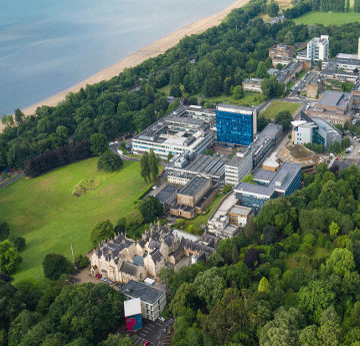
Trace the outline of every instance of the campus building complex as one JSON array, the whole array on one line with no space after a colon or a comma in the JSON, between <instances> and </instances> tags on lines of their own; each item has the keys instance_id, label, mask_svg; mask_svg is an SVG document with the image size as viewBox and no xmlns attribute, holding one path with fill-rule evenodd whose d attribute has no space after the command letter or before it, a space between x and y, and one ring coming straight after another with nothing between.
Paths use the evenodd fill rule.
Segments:
<instances>
[{"instance_id":1,"label":"campus building complex","mask_svg":"<svg viewBox=\"0 0 360 346\"><path fill-rule=\"evenodd\" d=\"M240 201L241 205L253 208L256 214L258 213L263 205L269 200L277 197L289 195L301 187L301 165L294 163L285 163L278 171L274 172L270 171L260 170L254 175L254 184L241 182L235 190L235 197Z\"/></svg>"},{"instance_id":2,"label":"campus building complex","mask_svg":"<svg viewBox=\"0 0 360 346\"><path fill-rule=\"evenodd\" d=\"M257 129L256 114L256 109L251 107L245 107L233 105L219 104L216 109L216 117L217 139L220 142L242 145L249 146L252 142Z\"/></svg>"},{"instance_id":3,"label":"campus building complex","mask_svg":"<svg viewBox=\"0 0 360 346\"><path fill-rule=\"evenodd\" d=\"M232 157L230 161L226 163L225 168L225 184L229 184L235 187L240 183L243 177L251 173L252 169L252 151L247 148L240 148L233 157Z\"/></svg>"},{"instance_id":4,"label":"campus building complex","mask_svg":"<svg viewBox=\"0 0 360 346\"><path fill-rule=\"evenodd\" d=\"M197 106L184 107L177 111L164 117L146 129L132 140L133 153L141 155L146 151L149 152L152 148L156 155L163 159L167 159L169 154L176 155L180 155L184 152L189 151L200 153L212 144L215 138L215 133L213 129L215 121L215 114L214 110L207 110Z\"/></svg>"}]
</instances>

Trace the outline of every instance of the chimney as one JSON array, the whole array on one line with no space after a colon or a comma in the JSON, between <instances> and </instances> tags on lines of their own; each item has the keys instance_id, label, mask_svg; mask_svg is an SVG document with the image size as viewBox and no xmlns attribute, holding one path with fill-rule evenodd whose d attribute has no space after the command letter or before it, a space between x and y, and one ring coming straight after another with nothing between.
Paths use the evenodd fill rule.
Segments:
<instances>
[{"instance_id":1,"label":"chimney","mask_svg":"<svg viewBox=\"0 0 360 346\"><path fill-rule=\"evenodd\" d=\"M358 59L360 59L360 38L359 36L358 47Z\"/></svg>"}]
</instances>

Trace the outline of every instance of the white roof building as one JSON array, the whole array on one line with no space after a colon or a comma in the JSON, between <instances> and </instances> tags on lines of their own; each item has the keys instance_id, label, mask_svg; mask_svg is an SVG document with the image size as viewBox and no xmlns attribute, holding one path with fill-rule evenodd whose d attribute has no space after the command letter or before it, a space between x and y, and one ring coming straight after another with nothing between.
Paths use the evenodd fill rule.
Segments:
<instances>
[{"instance_id":1,"label":"white roof building","mask_svg":"<svg viewBox=\"0 0 360 346\"><path fill-rule=\"evenodd\" d=\"M141 303L141 302L140 298L136 298L125 301L124 302L124 313L125 317L128 317L137 315L142 314Z\"/></svg>"}]
</instances>

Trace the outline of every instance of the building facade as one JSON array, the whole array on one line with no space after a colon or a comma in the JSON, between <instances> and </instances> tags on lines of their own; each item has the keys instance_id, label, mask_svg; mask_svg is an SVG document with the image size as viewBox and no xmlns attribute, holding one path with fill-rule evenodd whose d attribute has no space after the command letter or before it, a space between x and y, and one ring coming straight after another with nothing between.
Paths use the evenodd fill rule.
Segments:
<instances>
[{"instance_id":1,"label":"building facade","mask_svg":"<svg viewBox=\"0 0 360 346\"><path fill-rule=\"evenodd\" d=\"M234 187L238 185L245 176L251 174L252 166L252 152L247 147L246 150L239 150L229 162L225 166L225 184L229 184Z\"/></svg>"},{"instance_id":2,"label":"building facade","mask_svg":"<svg viewBox=\"0 0 360 346\"><path fill-rule=\"evenodd\" d=\"M216 110L216 117L217 139L219 142L235 144L248 146L252 143L257 127L256 108L236 106L234 105L218 104Z\"/></svg>"},{"instance_id":3,"label":"building facade","mask_svg":"<svg viewBox=\"0 0 360 346\"><path fill-rule=\"evenodd\" d=\"M307 58L311 60L312 61L324 60L328 60L329 52L329 36L327 35L321 35L319 39L319 37L314 38L310 41L307 44Z\"/></svg>"},{"instance_id":4,"label":"building facade","mask_svg":"<svg viewBox=\"0 0 360 346\"><path fill-rule=\"evenodd\" d=\"M245 79L247 80L243 81L242 86L243 90L246 91L262 93L261 85L262 79L258 78L251 78L249 79Z\"/></svg>"}]
</instances>

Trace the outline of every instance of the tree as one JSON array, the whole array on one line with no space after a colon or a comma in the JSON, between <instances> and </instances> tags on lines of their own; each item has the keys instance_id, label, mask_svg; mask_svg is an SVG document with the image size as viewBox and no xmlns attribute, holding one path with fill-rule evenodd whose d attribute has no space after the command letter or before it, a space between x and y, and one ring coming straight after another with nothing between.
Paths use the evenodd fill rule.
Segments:
<instances>
[{"instance_id":1,"label":"tree","mask_svg":"<svg viewBox=\"0 0 360 346\"><path fill-rule=\"evenodd\" d=\"M334 141L329 147L329 152L331 152L336 154L340 153L341 149L341 146L339 142L338 141Z\"/></svg>"},{"instance_id":2,"label":"tree","mask_svg":"<svg viewBox=\"0 0 360 346\"><path fill-rule=\"evenodd\" d=\"M122 164L123 163L121 158L110 150L108 150L101 154L101 155L98 160L97 168L101 170L103 170L107 172L113 172L117 171L121 168Z\"/></svg>"},{"instance_id":3,"label":"tree","mask_svg":"<svg viewBox=\"0 0 360 346\"><path fill-rule=\"evenodd\" d=\"M260 292L269 294L270 292L270 285L267 279L265 278L267 277L262 277L262 278L259 283L258 288L258 292Z\"/></svg>"},{"instance_id":4,"label":"tree","mask_svg":"<svg viewBox=\"0 0 360 346\"><path fill-rule=\"evenodd\" d=\"M284 131L287 131L290 127L291 123L293 120L291 113L288 111L282 111L278 113L274 122L283 126Z\"/></svg>"},{"instance_id":5,"label":"tree","mask_svg":"<svg viewBox=\"0 0 360 346\"><path fill-rule=\"evenodd\" d=\"M156 197L152 196L147 196L140 204L140 210L145 222L148 223L153 221L158 217L162 215L164 211L163 207L159 200Z\"/></svg>"},{"instance_id":6,"label":"tree","mask_svg":"<svg viewBox=\"0 0 360 346\"><path fill-rule=\"evenodd\" d=\"M271 17L276 17L279 11L279 5L274 1L272 1L268 4L267 9L267 14Z\"/></svg>"},{"instance_id":7,"label":"tree","mask_svg":"<svg viewBox=\"0 0 360 346\"><path fill-rule=\"evenodd\" d=\"M62 274L68 274L72 269L72 264L63 255L59 254L47 254L44 259L42 264L45 277L51 279L51 280L55 280L59 279Z\"/></svg>"},{"instance_id":8,"label":"tree","mask_svg":"<svg viewBox=\"0 0 360 346\"><path fill-rule=\"evenodd\" d=\"M10 234L10 229L8 223L4 221L0 221L0 241L2 241L8 238Z\"/></svg>"},{"instance_id":9,"label":"tree","mask_svg":"<svg viewBox=\"0 0 360 346\"><path fill-rule=\"evenodd\" d=\"M292 31L290 29L285 36L284 39L284 43L288 45L293 45L295 42L295 37Z\"/></svg>"},{"instance_id":10,"label":"tree","mask_svg":"<svg viewBox=\"0 0 360 346\"><path fill-rule=\"evenodd\" d=\"M255 183L253 181L254 178L252 174L250 174L245 176L244 176L242 180L242 182L247 183L251 183L251 184Z\"/></svg>"},{"instance_id":11,"label":"tree","mask_svg":"<svg viewBox=\"0 0 360 346\"><path fill-rule=\"evenodd\" d=\"M264 95L269 98L276 98L281 96L284 92L284 84L280 84L277 80L275 76L271 76L268 78L264 78L262 82L261 83L261 88L263 92Z\"/></svg>"},{"instance_id":12,"label":"tree","mask_svg":"<svg viewBox=\"0 0 360 346\"><path fill-rule=\"evenodd\" d=\"M16 108L14 113L15 115L15 120L18 124L23 122L23 118L25 117L24 113L18 108Z\"/></svg>"},{"instance_id":13,"label":"tree","mask_svg":"<svg viewBox=\"0 0 360 346\"><path fill-rule=\"evenodd\" d=\"M329 271L334 273L342 277L349 275L354 269L355 271L355 263L353 254L347 249L335 248L337 249L334 249L326 263L326 267Z\"/></svg>"},{"instance_id":14,"label":"tree","mask_svg":"<svg viewBox=\"0 0 360 346\"><path fill-rule=\"evenodd\" d=\"M223 190L223 194L226 194L232 191L232 186L230 184L226 184L225 186L224 184Z\"/></svg>"},{"instance_id":15,"label":"tree","mask_svg":"<svg viewBox=\"0 0 360 346\"><path fill-rule=\"evenodd\" d=\"M153 182L155 182L157 178L159 173L157 159L153 150L151 148L149 156L149 162L150 176Z\"/></svg>"},{"instance_id":16,"label":"tree","mask_svg":"<svg viewBox=\"0 0 360 346\"><path fill-rule=\"evenodd\" d=\"M144 179L146 183L150 180L150 169L149 160L149 156L148 152L144 152L140 160L141 174L141 175Z\"/></svg>"},{"instance_id":17,"label":"tree","mask_svg":"<svg viewBox=\"0 0 360 346\"><path fill-rule=\"evenodd\" d=\"M331 237L333 240L337 235L338 233L340 228L339 227L337 223L333 222L332 222L329 227L330 238Z\"/></svg>"},{"instance_id":18,"label":"tree","mask_svg":"<svg viewBox=\"0 0 360 346\"><path fill-rule=\"evenodd\" d=\"M129 336L125 336L125 337L121 334L110 334L107 339L99 344L99 346L135 346L134 339L136 337L130 338Z\"/></svg>"},{"instance_id":19,"label":"tree","mask_svg":"<svg viewBox=\"0 0 360 346\"><path fill-rule=\"evenodd\" d=\"M169 152L167 156L168 161L170 161L173 157L173 156L172 152Z\"/></svg>"},{"instance_id":20,"label":"tree","mask_svg":"<svg viewBox=\"0 0 360 346\"><path fill-rule=\"evenodd\" d=\"M261 261L260 255L258 250L254 248L250 248L245 254L244 259L244 263L248 268L252 270L256 268L256 267L260 265Z\"/></svg>"},{"instance_id":21,"label":"tree","mask_svg":"<svg viewBox=\"0 0 360 346\"><path fill-rule=\"evenodd\" d=\"M257 77L260 78L264 78L268 77L267 71L268 69L266 65L263 61L260 61L257 68L256 73Z\"/></svg>"},{"instance_id":22,"label":"tree","mask_svg":"<svg viewBox=\"0 0 360 346\"><path fill-rule=\"evenodd\" d=\"M97 224L93 229L91 232L90 238L94 246L98 246L101 242L101 241L106 240L114 236L115 235L114 230L114 228L110 220L105 220L107 221L102 221Z\"/></svg>"},{"instance_id":23,"label":"tree","mask_svg":"<svg viewBox=\"0 0 360 346\"><path fill-rule=\"evenodd\" d=\"M15 247L13 243L8 240L4 240L0 245L0 271L2 271L8 274L10 274L14 273L22 261L22 258Z\"/></svg>"},{"instance_id":24,"label":"tree","mask_svg":"<svg viewBox=\"0 0 360 346\"><path fill-rule=\"evenodd\" d=\"M18 252L22 252L25 248L26 244L26 242L25 238L21 237L10 237L10 240L13 242L14 246L18 251Z\"/></svg>"},{"instance_id":25,"label":"tree","mask_svg":"<svg viewBox=\"0 0 360 346\"><path fill-rule=\"evenodd\" d=\"M90 139L91 145L91 149L94 154L94 155L98 156L102 154L106 151L107 151L109 147L107 138L104 134L100 133L96 133L92 135L91 135Z\"/></svg>"},{"instance_id":26,"label":"tree","mask_svg":"<svg viewBox=\"0 0 360 346\"><path fill-rule=\"evenodd\" d=\"M233 95L234 99L240 99L244 97L244 93L243 89L241 85L236 86L233 90Z\"/></svg>"},{"instance_id":27,"label":"tree","mask_svg":"<svg viewBox=\"0 0 360 346\"><path fill-rule=\"evenodd\" d=\"M200 298L204 299L207 305L209 311L222 296L224 292L226 285L225 279L221 276L220 276L217 268L212 268L200 273L197 276L194 282L194 285L196 288L197 293Z\"/></svg>"},{"instance_id":28,"label":"tree","mask_svg":"<svg viewBox=\"0 0 360 346\"><path fill-rule=\"evenodd\" d=\"M349 138L347 137L345 137L341 142L341 148L344 149L345 149L351 146L351 142Z\"/></svg>"}]
</instances>

